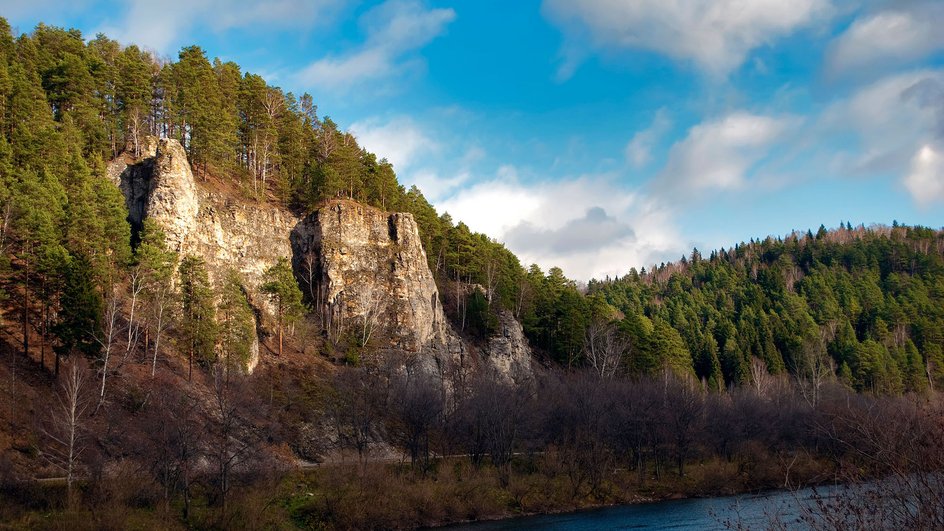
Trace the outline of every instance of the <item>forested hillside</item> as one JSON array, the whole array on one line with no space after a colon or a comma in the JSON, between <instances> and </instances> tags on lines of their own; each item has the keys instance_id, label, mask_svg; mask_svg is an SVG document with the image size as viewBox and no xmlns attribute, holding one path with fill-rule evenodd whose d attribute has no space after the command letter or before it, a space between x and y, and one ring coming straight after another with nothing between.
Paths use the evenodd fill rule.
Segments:
<instances>
[{"instance_id":1,"label":"forested hillside","mask_svg":"<svg viewBox=\"0 0 944 531\"><path fill-rule=\"evenodd\" d=\"M41 299L50 306L39 326L44 337L53 333L64 346L77 317L57 314L65 290L83 281L105 294L129 273L133 260L121 193L104 178L104 163L124 151L139 155L146 135L165 136L181 140L196 171L244 199L270 201L305 213L326 199L342 196L389 210L412 212L420 226L424 247L451 316L465 333L483 336L495 326L494 312L500 307L511 309L530 326L530 333L548 350L560 356L574 355L579 346L582 307L551 307L557 300L582 301L573 284L556 269L546 276L534 270L527 276L515 256L498 243L435 211L416 187L406 191L398 182L391 164L360 147L352 134L343 132L328 117L320 118L311 96L286 93L231 62L210 61L200 47L184 47L176 62L165 62L133 45L125 47L101 34L86 43L81 32L40 25L32 33L13 38L8 24L0 19L0 202L3 207L2 248L4 286L24 315ZM71 278L69 263L87 261L93 266L89 278ZM92 298L82 311L93 329L102 304ZM532 294L550 290L554 300L535 300Z\"/></svg>"},{"instance_id":2,"label":"forested hillside","mask_svg":"<svg viewBox=\"0 0 944 531\"><path fill-rule=\"evenodd\" d=\"M134 263L121 195L104 177L104 162L126 150L139 154L146 134L179 138L198 172L215 178L246 198L274 201L305 212L328 198L343 196L390 210L414 213L447 311L466 334L485 335L495 326L495 309L509 308L522 323L534 346L565 366L596 364L598 339L611 336L609 321L619 325L604 354L619 359L608 368L648 374L667 364L680 373L692 372L715 389L750 380L752 358L760 359L771 372L834 372L855 389L894 392L925 389L944 377L942 233L920 228L856 228L848 227L744 244L703 257L695 250L690 258L613 280L591 281L585 294L558 269L523 268L515 256L498 243L437 212L415 187L405 191L389 163L362 148L329 118L320 118L310 95L286 93L231 62L211 61L199 47L183 48L176 62L164 62L133 45L124 47L100 34L87 43L79 32L40 25L31 33L14 38L6 22L0 20L0 196L3 205L2 254L6 292L24 312L40 303L43 318L33 323L64 352L76 345L95 350L74 327L99 325L102 304L94 296L121 282Z\"/></svg>"},{"instance_id":3,"label":"forested hillside","mask_svg":"<svg viewBox=\"0 0 944 531\"><path fill-rule=\"evenodd\" d=\"M632 271L621 279L590 282L588 290L591 298L600 297L626 315L618 324L634 347L628 361L632 370L645 371L669 361L691 369L714 388L751 382L754 359L773 374L787 372L809 380L837 377L857 390L890 393L927 390L944 382L944 231L905 226L854 228L848 223L832 231L825 230L742 244L703 257L696 249L690 257L646 271Z\"/></svg>"}]
</instances>

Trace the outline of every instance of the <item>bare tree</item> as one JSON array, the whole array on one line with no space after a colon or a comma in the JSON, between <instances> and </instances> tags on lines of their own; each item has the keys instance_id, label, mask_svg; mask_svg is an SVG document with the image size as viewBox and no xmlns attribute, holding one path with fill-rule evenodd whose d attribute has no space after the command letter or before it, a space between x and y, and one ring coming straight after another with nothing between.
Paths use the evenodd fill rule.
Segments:
<instances>
[{"instance_id":1,"label":"bare tree","mask_svg":"<svg viewBox=\"0 0 944 531\"><path fill-rule=\"evenodd\" d=\"M412 466L416 466L422 456L425 469L429 464L431 434L442 417L444 404L441 391L431 377L418 370L415 374L404 374L394 382L391 389L389 409L391 413L388 426L389 431L396 441L409 452Z\"/></svg>"},{"instance_id":2,"label":"bare tree","mask_svg":"<svg viewBox=\"0 0 944 531\"><path fill-rule=\"evenodd\" d=\"M97 404L93 413L97 412L104 402L105 398L106 385L106 381L109 369L109 362L117 341L120 323L120 307L117 294L113 293L106 303L104 325L100 335L95 338L101 347L99 358L101 365L101 385Z\"/></svg>"},{"instance_id":3,"label":"bare tree","mask_svg":"<svg viewBox=\"0 0 944 531\"><path fill-rule=\"evenodd\" d=\"M818 337L807 338L798 356L794 361L793 371L796 377L799 391L810 406L816 407L820 400L823 387L835 377L835 363L826 351L826 339L822 332Z\"/></svg>"},{"instance_id":4,"label":"bare tree","mask_svg":"<svg viewBox=\"0 0 944 531\"><path fill-rule=\"evenodd\" d=\"M693 380L682 380L666 372L666 379L664 411L668 429L672 439L679 477L684 477L684 465L690 451L697 439L704 419L705 402L701 389Z\"/></svg>"},{"instance_id":5,"label":"bare tree","mask_svg":"<svg viewBox=\"0 0 944 531\"><path fill-rule=\"evenodd\" d=\"M151 330L153 334L154 341L153 345L152 358L151 376L154 377L156 373L156 368L160 350L162 336L169 326L171 319L171 313L173 305L174 294L173 289L169 282L165 282L154 286L151 292Z\"/></svg>"},{"instance_id":6,"label":"bare tree","mask_svg":"<svg viewBox=\"0 0 944 531\"><path fill-rule=\"evenodd\" d=\"M139 299L142 293L147 286L146 275L141 267L136 267L130 272L129 279L129 292L131 296L128 314L126 356L130 354L136 345L137 341L139 326L135 320Z\"/></svg>"},{"instance_id":7,"label":"bare tree","mask_svg":"<svg viewBox=\"0 0 944 531\"><path fill-rule=\"evenodd\" d=\"M382 388L377 385L377 375L371 374L363 369L347 369L339 372L335 379L335 398L328 403L328 413L337 432L338 442L341 447L354 448L358 453L359 461L363 466L370 445L379 440L382 434L383 403Z\"/></svg>"},{"instance_id":8,"label":"bare tree","mask_svg":"<svg viewBox=\"0 0 944 531\"><path fill-rule=\"evenodd\" d=\"M71 508L74 503L74 483L80 459L85 449L83 442L83 430L86 412L90 404L85 394L86 370L79 359L72 363L66 371L50 413L50 424L43 431L49 442L46 450L43 454L48 461L65 473L67 488L68 504Z\"/></svg>"},{"instance_id":9,"label":"bare tree","mask_svg":"<svg viewBox=\"0 0 944 531\"><path fill-rule=\"evenodd\" d=\"M367 346L376 329L379 318L382 296L378 290L360 290L357 295L357 303L362 312L360 346Z\"/></svg>"},{"instance_id":10,"label":"bare tree","mask_svg":"<svg viewBox=\"0 0 944 531\"><path fill-rule=\"evenodd\" d=\"M845 486L825 491L814 491L811 504L801 504L801 521L812 529L944 529L944 481L941 476L944 458L940 441L944 435L944 404L938 395L917 403L913 399L885 397L876 399L857 395L847 395L833 401L824 400L821 407L823 414L817 424L817 429L845 464L838 478Z\"/></svg>"},{"instance_id":11,"label":"bare tree","mask_svg":"<svg viewBox=\"0 0 944 531\"><path fill-rule=\"evenodd\" d=\"M202 411L198 400L179 387L174 380L161 380L159 376L155 382L153 396L143 414L140 436L149 442L140 446L143 459L162 488L164 506L169 508L173 493L180 492L183 496L183 518L188 521L192 496L191 489L199 462L204 457L206 416Z\"/></svg>"},{"instance_id":12,"label":"bare tree","mask_svg":"<svg viewBox=\"0 0 944 531\"><path fill-rule=\"evenodd\" d=\"M265 114L265 126L263 129L261 141L261 162L257 170L260 176L263 189L265 189L266 185L270 162L274 149L274 145L277 139L276 132L276 121L284 109L285 101L283 96L278 89L270 88L266 88L262 104Z\"/></svg>"},{"instance_id":13,"label":"bare tree","mask_svg":"<svg viewBox=\"0 0 944 531\"><path fill-rule=\"evenodd\" d=\"M457 436L475 466L480 466L487 454L499 473L499 479L503 487L508 485L510 478L510 464L526 412L525 406L528 402L527 389L517 388L497 379L492 375L481 375L472 381L470 396L459 405L456 417Z\"/></svg>"},{"instance_id":14,"label":"bare tree","mask_svg":"<svg viewBox=\"0 0 944 531\"><path fill-rule=\"evenodd\" d=\"M771 390L775 382L775 378L771 375L765 362L756 357L752 357L750 367L751 381L751 385L758 396L766 398Z\"/></svg>"},{"instance_id":15,"label":"bare tree","mask_svg":"<svg viewBox=\"0 0 944 531\"><path fill-rule=\"evenodd\" d=\"M621 335L614 324L604 319L597 318L592 320L585 331L583 353L587 362L601 378L611 378L618 372L625 354L629 351L630 343L628 339Z\"/></svg>"},{"instance_id":16,"label":"bare tree","mask_svg":"<svg viewBox=\"0 0 944 531\"><path fill-rule=\"evenodd\" d=\"M252 396L241 376L225 369L224 364L217 364L213 370L213 395L208 414L208 456L215 467L216 500L221 509L222 517L226 518L227 506L236 473L243 469L248 469L249 463L257 452L262 437L260 432L252 421L248 410Z\"/></svg>"}]
</instances>

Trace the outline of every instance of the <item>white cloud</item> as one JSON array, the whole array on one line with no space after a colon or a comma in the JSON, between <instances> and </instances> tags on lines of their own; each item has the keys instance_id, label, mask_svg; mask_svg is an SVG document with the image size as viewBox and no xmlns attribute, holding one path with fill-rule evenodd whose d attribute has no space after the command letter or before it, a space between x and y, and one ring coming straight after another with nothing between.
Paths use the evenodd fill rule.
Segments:
<instances>
[{"instance_id":1,"label":"white cloud","mask_svg":"<svg viewBox=\"0 0 944 531\"><path fill-rule=\"evenodd\" d=\"M414 185L421 190L426 199L434 203L453 194L457 188L470 181L472 175L467 171L462 171L457 174L450 176L444 176L435 170L429 168L426 168L404 174L399 176L401 181L408 187Z\"/></svg>"},{"instance_id":2,"label":"white cloud","mask_svg":"<svg viewBox=\"0 0 944 531\"><path fill-rule=\"evenodd\" d=\"M937 50L944 49L944 5L937 1L903 2L887 10L877 12L859 18L841 35L834 41L828 54L827 67L829 75L837 75L851 71L871 70L923 58Z\"/></svg>"},{"instance_id":3,"label":"white cloud","mask_svg":"<svg viewBox=\"0 0 944 531\"><path fill-rule=\"evenodd\" d=\"M831 14L831 0L582 0L544 0L542 9L546 17L563 29L568 42L563 51L564 60L559 74L566 79L580 60L585 49L610 50L637 48L657 52L679 60L690 61L713 77L723 77L740 66L752 50L772 42Z\"/></svg>"},{"instance_id":4,"label":"white cloud","mask_svg":"<svg viewBox=\"0 0 944 531\"><path fill-rule=\"evenodd\" d=\"M397 173L410 169L417 161L418 156L437 150L438 146L410 117L400 116L384 122L376 118L367 119L353 123L349 129L355 136L361 146L374 153L380 158L385 158L392 163Z\"/></svg>"},{"instance_id":5,"label":"white cloud","mask_svg":"<svg viewBox=\"0 0 944 531\"><path fill-rule=\"evenodd\" d=\"M655 182L656 189L678 196L683 196L711 189L734 189L742 187L747 181L749 169L768 155L774 144L783 139L786 133L795 128L800 121L794 117L777 117L736 112L715 120L701 123L691 128L686 137L672 146L667 163Z\"/></svg>"},{"instance_id":6,"label":"white cloud","mask_svg":"<svg viewBox=\"0 0 944 531\"><path fill-rule=\"evenodd\" d=\"M930 145L923 145L915 155L912 161L910 171L904 179L904 183L916 203L922 207L927 207L936 202L944 202L944 154Z\"/></svg>"},{"instance_id":7,"label":"white cloud","mask_svg":"<svg viewBox=\"0 0 944 531\"><path fill-rule=\"evenodd\" d=\"M819 135L834 135L851 132L856 142L854 148L838 153L836 169L845 174L864 174L889 173L904 175L920 147L944 136L944 71L925 70L886 77L860 90L847 99L831 105L822 115Z\"/></svg>"},{"instance_id":8,"label":"white cloud","mask_svg":"<svg viewBox=\"0 0 944 531\"><path fill-rule=\"evenodd\" d=\"M133 43L164 53L172 52L188 34L197 29L218 32L234 29L304 28L332 20L334 15L348 0L275 0L263 3L247 0L168 0L157 2L150 0L129 0L120 21L106 20L95 32L103 32L123 43Z\"/></svg>"},{"instance_id":9,"label":"white cloud","mask_svg":"<svg viewBox=\"0 0 944 531\"><path fill-rule=\"evenodd\" d=\"M594 277L625 274L631 267L641 267L680 254L683 250L682 240L671 221L669 211L656 202L616 184L612 176L585 176L557 181L544 181L525 184L520 181L514 168L505 166L495 178L460 190L448 199L437 203L437 208L466 223L472 230L484 233L503 242L522 259L523 264L537 263L545 270L554 266L561 267L568 276L584 280Z\"/></svg>"},{"instance_id":10,"label":"white cloud","mask_svg":"<svg viewBox=\"0 0 944 531\"><path fill-rule=\"evenodd\" d=\"M626 146L625 150L625 154L628 161L638 168L646 166L652 160L652 151L659 140L671 130L672 122L666 109L662 108L657 111L652 123L647 129L637 132Z\"/></svg>"},{"instance_id":11,"label":"white cloud","mask_svg":"<svg viewBox=\"0 0 944 531\"><path fill-rule=\"evenodd\" d=\"M366 81L384 79L401 72L412 64L410 54L423 47L444 32L449 23L456 18L454 9L427 9L421 2L414 0L389 0L367 12L361 19L361 26L367 37L366 41L359 47L345 54L326 57L313 62L298 74L299 81L305 85L316 86L324 90L339 91L349 89Z\"/></svg>"},{"instance_id":12,"label":"white cloud","mask_svg":"<svg viewBox=\"0 0 944 531\"><path fill-rule=\"evenodd\" d=\"M356 122L349 127L361 146L376 154L378 158L386 158L392 163L400 181L407 187L415 184L428 200L434 202L450 196L457 188L473 179L471 167L486 157L486 152L476 144L468 144L466 139L456 137L451 127L444 132L438 127L431 130L428 121L422 124L408 116L402 115L389 118L372 117Z\"/></svg>"}]
</instances>

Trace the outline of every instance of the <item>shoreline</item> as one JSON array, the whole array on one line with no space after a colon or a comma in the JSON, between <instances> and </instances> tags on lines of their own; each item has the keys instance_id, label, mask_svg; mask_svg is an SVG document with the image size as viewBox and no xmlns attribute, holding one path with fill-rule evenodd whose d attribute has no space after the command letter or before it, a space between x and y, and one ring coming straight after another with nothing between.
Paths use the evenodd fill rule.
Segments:
<instances>
[{"instance_id":1,"label":"shoreline","mask_svg":"<svg viewBox=\"0 0 944 531\"><path fill-rule=\"evenodd\" d=\"M474 524L539 516L577 513L622 506L634 506L673 501L763 495L836 483L828 463L814 459L805 459L802 472L794 468L789 486L784 486L784 471L768 460L753 471L756 475L746 475L737 461L711 460L691 464L682 478L665 470L659 477L647 475L640 486L638 472L623 469L613 472L593 491L585 484L575 493L567 475L560 470L552 473L534 471L520 462L504 486L500 484L496 470L490 465L477 470L462 461L443 461L424 473L401 465L379 464L362 469L342 466L305 470L285 483L294 485L293 493L284 493L282 498L289 512L304 507L293 519L301 527L315 523L341 528L362 527L381 522L388 528L447 529Z\"/></svg>"},{"instance_id":2,"label":"shoreline","mask_svg":"<svg viewBox=\"0 0 944 531\"><path fill-rule=\"evenodd\" d=\"M639 506L689 500L698 500L736 498L744 496L767 497L777 494L785 494L830 485L838 485L827 481L821 481L791 488L787 487L777 487L728 493L686 495L682 493L677 493L658 498L647 498L630 501L595 504L572 509L565 508L549 511L521 513L510 515L495 515L473 520L455 521L418 528L425 530L459 528L465 526L522 519L545 516L568 515L576 515L613 508Z\"/></svg>"}]
</instances>

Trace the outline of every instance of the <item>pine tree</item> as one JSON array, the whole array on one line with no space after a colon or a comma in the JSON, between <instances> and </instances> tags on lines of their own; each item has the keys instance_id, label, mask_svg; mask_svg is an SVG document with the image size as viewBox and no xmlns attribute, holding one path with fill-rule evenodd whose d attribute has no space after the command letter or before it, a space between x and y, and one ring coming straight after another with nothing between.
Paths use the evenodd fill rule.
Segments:
<instances>
[{"instance_id":1,"label":"pine tree","mask_svg":"<svg viewBox=\"0 0 944 531\"><path fill-rule=\"evenodd\" d=\"M283 331L285 326L295 321L304 314L305 308L302 302L302 293L295 278L289 260L282 258L265 272L265 281L260 290L268 296L275 308L279 346L278 351L279 356L283 351Z\"/></svg>"},{"instance_id":2,"label":"pine tree","mask_svg":"<svg viewBox=\"0 0 944 531\"><path fill-rule=\"evenodd\" d=\"M155 65L151 56L134 45L122 49L115 61L118 72L115 93L117 111L125 145L121 147L130 147L135 158L141 156L143 137L149 130L148 118L154 90Z\"/></svg>"},{"instance_id":3,"label":"pine tree","mask_svg":"<svg viewBox=\"0 0 944 531\"><path fill-rule=\"evenodd\" d=\"M222 356L227 371L237 368L245 369L250 359L252 346L255 339L255 317L246 295L239 274L231 269L225 276L219 289L220 301L217 312L220 335L219 339Z\"/></svg>"},{"instance_id":4,"label":"pine tree","mask_svg":"<svg viewBox=\"0 0 944 531\"><path fill-rule=\"evenodd\" d=\"M179 265L181 307L182 305L180 328L182 344L188 353L188 379L192 379L193 366L195 358L204 363L215 362L215 349L218 336L218 330L215 318L214 294L210 284L205 264L201 258L186 255Z\"/></svg>"},{"instance_id":5,"label":"pine tree","mask_svg":"<svg viewBox=\"0 0 944 531\"><path fill-rule=\"evenodd\" d=\"M65 267L63 289L58 320L54 327L54 332L60 341L56 349L56 373L58 376L60 357L80 353L92 358L97 355L101 345L94 339L101 334L103 308L103 300L95 285L90 263L83 255L73 256Z\"/></svg>"}]
</instances>

